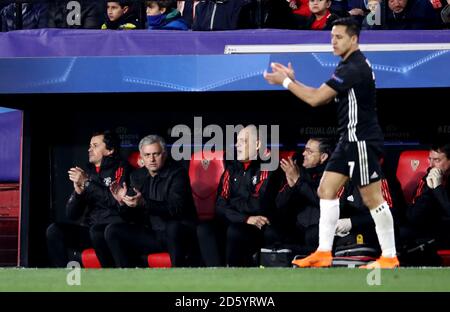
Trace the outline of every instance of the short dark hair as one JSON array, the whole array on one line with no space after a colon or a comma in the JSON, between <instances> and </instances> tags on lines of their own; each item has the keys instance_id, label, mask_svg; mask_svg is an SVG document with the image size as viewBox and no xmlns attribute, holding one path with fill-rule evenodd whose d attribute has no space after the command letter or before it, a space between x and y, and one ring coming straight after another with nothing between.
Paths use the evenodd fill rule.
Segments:
<instances>
[{"instance_id":1,"label":"short dark hair","mask_svg":"<svg viewBox=\"0 0 450 312\"><path fill-rule=\"evenodd\" d=\"M450 143L436 143L432 145L431 150L439 153L443 153L445 154L447 159L450 159Z\"/></svg>"},{"instance_id":2,"label":"short dark hair","mask_svg":"<svg viewBox=\"0 0 450 312\"><path fill-rule=\"evenodd\" d=\"M118 3L121 8L125 7L126 6L130 7L132 5L132 1L130 0L121 0L113 1L108 0L105 2L109 3L110 2L114 2Z\"/></svg>"},{"instance_id":3,"label":"short dark hair","mask_svg":"<svg viewBox=\"0 0 450 312\"><path fill-rule=\"evenodd\" d=\"M116 132L115 132L111 130L106 130L102 131L94 131L92 135L92 137L102 135L104 136L103 140L108 150L113 150L113 154L111 155L116 155L119 153L120 149L120 139Z\"/></svg>"},{"instance_id":4,"label":"short dark hair","mask_svg":"<svg viewBox=\"0 0 450 312\"><path fill-rule=\"evenodd\" d=\"M330 157L334 149L334 140L329 138L317 137L311 137L310 140L313 140L319 142L319 152L328 154Z\"/></svg>"},{"instance_id":5,"label":"short dark hair","mask_svg":"<svg viewBox=\"0 0 450 312\"><path fill-rule=\"evenodd\" d=\"M346 32L350 37L354 35L356 35L359 40L360 32L360 27L358 22L355 18L351 17L347 17L343 18L340 18L335 20L332 24L334 26L346 26Z\"/></svg>"},{"instance_id":6,"label":"short dark hair","mask_svg":"<svg viewBox=\"0 0 450 312\"><path fill-rule=\"evenodd\" d=\"M149 0L151 1L146 1L146 5L147 7L151 5L152 3L156 3L160 9L165 8L167 12L170 12L170 9L176 8L177 6L176 0Z\"/></svg>"}]
</instances>

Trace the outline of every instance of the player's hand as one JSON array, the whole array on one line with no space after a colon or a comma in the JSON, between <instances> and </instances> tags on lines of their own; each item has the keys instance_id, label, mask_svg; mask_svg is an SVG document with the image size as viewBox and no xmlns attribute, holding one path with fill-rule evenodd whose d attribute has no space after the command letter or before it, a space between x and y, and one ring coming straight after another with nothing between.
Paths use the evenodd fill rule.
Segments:
<instances>
[{"instance_id":1,"label":"player's hand","mask_svg":"<svg viewBox=\"0 0 450 312\"><path fill-rule=\"evenodd\" d=\"M300 170L298 166L295 161L293 161L292 157L288 157L288 159L281 159L280 164L280 166L285 173L288 184L291 187L293 187L299 178L300 176Z\"/></svg>"},{"instance_id":2,"label":"player's hand","mask_svg":"<svg viewBox=\"0 0 450 312\"><path fill-rule=\"evenodd\" d=\"M270 73L266 71L264 71L263 75L266 80L269 84L275 84L282 85L283 82L287 75L281 72L272 72Z\"/></svg>"},{"instance_id":3,"label":"player's hand","mask_svg":"<svg viewBox=\"0 0 450 312\"><path fill-rule=\"evenodd\" d=\"M260 229L262 229L263 226L267 224L270 224L269 220L264 216L250 216L247 220L247 224L253 225Z\"/></svg>"},{"instance_id":4,"label":"player's hand","mask_svg":"<svg viewBox=\"0 0 450 312\"><path fill-rule=\"evenodd\" d=\"M271 64L272 71L275 72L282 72L293 81L295 81L295 72L292 66L291 62L289 62L287 67L279 63L273 62Z\"/></svg>"},{"instance_id":5,"label":"player's hand","mask_svg":"<svg viewBox=\"0 0 450 312\"><path fill-rule=\"evenodd\" d=\"M295 81L295 75L291 63L289 63L287 67L279 63L271 63L271 66L272 72L270 72L264 71L263 77L267 80L269 84L277 84L282 85L285 78L289 78L293 81Z\"/></svg>"},{"instance_id":6,"label":"player's hand","mask_svg":"<svg viewBox=\"0 0 450 312\"><path fill-rule=\"evenodd\" d=\"M440 185L442 184L442 172L440 169L436 168L432 168L428 174L426 178L427 186L432 189L434 189Z\"/></svg>"}]
</instances>

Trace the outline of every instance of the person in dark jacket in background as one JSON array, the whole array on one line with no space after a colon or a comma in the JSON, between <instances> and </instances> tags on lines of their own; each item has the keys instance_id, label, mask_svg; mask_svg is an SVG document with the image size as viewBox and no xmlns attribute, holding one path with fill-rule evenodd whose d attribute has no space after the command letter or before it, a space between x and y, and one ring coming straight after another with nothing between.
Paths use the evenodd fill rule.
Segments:
<instances>
[{"instance_id":1,"label":"person in dark jacket in background","mask_svg":"<svg viewBox=\"0 0 450 312\"><path fill-rule=\"evenodd\" d=\"M48 3L22 3L22 29L27 29L46 28L48 23ZM0 10L1 31L5 32L8 31L17 30L15 22L16 14L16 4L12 3Z\"/></svg>"},{"instance_id":2,"label":"person in dark jacket in background","mask_svg":"<svg viewBox=\"0 0 450 312\"><path fill-rule=\"evenodd\" d=\"M439 6L437 9L439 10L439 14L443 23L443 27L447 29L449 29L450 27L450 0L441 0L441 5L440 9Z\"/></svg>"},{"instance_id":3,"label":"person in dark jacket in background","mask_svg":"<svg viewBox=\"0 0 450 312\"><path fill-rule=\"evenodd\" d=\"M111 30L131 30L136 29L139 21L136 15L133 10L131 1L107 1L107 14L105 18L105 23L101 27L102 30L110 29Z\"/></svg>"},{"instance_id":4,"label":"person in dark jacket in background","mask_svg":"<svg viewBox=\"0 0 450 312\"><path fill-rule=\"evenodd\" d=\"M429 153L430 167L427 171L426 175L420 181L414 197L413 202L407 210L407 217L412 227L415 238L432 238L436 239L438 248L450 248L450 185L449 181L450 171L450 144L446 144L437 144L432 147Z\"/></svg>"},{"instance_id":5,"label":"person in dark jacket in background","mask_svg":"<svg viewBox=\"0 0 450 312\"><path fill-rule=\"evenodd\" d=\"M113 223L119 223L123 221L119 214L119 205L110 192L110 187L114 182L121 183L128 183L129 165L120 159L119 155L120 141L115 133L108 131L94 133L90 141L89 152L89 163L85 170L77 166L69 170L69 179L73 184L74 190L69 199L66 208L69 219L73 220L74 224L54 223L47 228L47 236L49 256L53 265L57 267L66 267L69 261L76 260L68 256L68 249L80 250L93 247L102 266L109 267L114 264L104 237L104 232L107 225ZM75 223L81 217L81 223Z\"/></svg>"},{"instance_id":6,"label":"person in dark jacket in background","mask_svg":"<svg viewBox=\"0 0 450 312\"><path fill-rule=\"evenodd\" d=\"M153 30L161 29L170 30L188 30L187 24L177 9L177 4L175 0L160 0L156 1L146 1L147 9L147 25L148 29Z\"/></svg>"},{"instance_id":7,"label":"person in dark jacket in background","mask_svg":"<svg viewBox=\"0 0 450 312\"><path fill-rule=\"evenodd\" d=\"M192 30L206 31L213 30L231 30L238 29L241 9L251 1L247 0L202 0L195 6L195 16L193 17Z\"/></svg>"},{"instance_id":8,"label":"person in dark jacket in background","mask_svg":"<svg viewBox=\"0 0 450 312\"><path fill-rule=\"evenodd\" d=\"M80 0L76 1L62 0L58 0L54 1L50 1L48 5L48 28L60 28L83 29L99 29L103 20L104 2L102 1Z\"/></svg>"},{"instance_id":9,"label":"person in dark jacket in background","mask_svg":"<svg viewBox=\"0 0 450 312\"><path fill-rule=\"evenodd\" d=\"M302 160L297 155L292 158L282 159L280 163L285 175L284 185L278 194L276 200L277 208L282 216L285 231L284 232L287 243L294 243L302 246L302 251L308 253L315 250L318 245L318 230L320 214L319 198L317 194L317 190L326 164L333 150L333 145L331 139L321 138L310 138L307 143L303 152L303 162L299 167L298 162Z\"/></svg>"},{"instance_id":10,"label":"person in dark jacket in background","mask_svg":"<svg viewBox=\"0 0 450 312\"><path fill-rule=\"evenodd\" d=\"M189 1L177 1L177 9L181 12L183 20L186 22L188 28L191 29L195 17L195 13L196 7L200 1L198 0L191 0Z\"/></svg>"},{"instance_id":11,"label":"person in dark jacket in background","mask_svg":"<svg viewBox=\"0 0 450 312\"><path fill-rule=\"evenodd\" d=\"M133 223L113 224L106 229L105 236L117 267L130 267L142 265L141 256L150 253L169 252L172 266L179 267L191 265L195 258L195 247L197 240L195 230L197 216L187 171L180 165L169 158L164 139L156 135L148 135L139 142L139 149L145 168L139 169L132 174L130 188L126 185L115 185L111 190L118 202L122 205L122 209L135 216Z\"/></svg>"},{"instance_id":12,"label":"person in dark jacket in background","mask_svg":"<svg viewBox=\"0 0 450 312\"><path fill-rule=\"evenodd\" d=\"M438 11L433 9L433 8L429 0L388 0L388 7L386 19L387 29L392 30L409 30L432 29L438 29L442 27L442 23L438 15Z\"/></svg>"}]
</instances>

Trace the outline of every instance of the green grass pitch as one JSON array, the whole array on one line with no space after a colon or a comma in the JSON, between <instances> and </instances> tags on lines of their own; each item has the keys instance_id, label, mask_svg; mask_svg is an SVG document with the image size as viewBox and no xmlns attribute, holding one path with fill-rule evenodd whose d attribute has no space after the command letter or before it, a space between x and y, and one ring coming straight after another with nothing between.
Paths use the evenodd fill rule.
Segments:
<instances>
[{"instance_id":1,"label":"green grass pitch","mask_svg":"<svg viewBox=\"0 0 450 312\"><path fill-rule=\"evenodd\" d=\"M450 268L403 268L392 270L380 270L376 272L370 270L342 268L318 269L265 268L190 268L168 269L80 269L80 285L68 286L67 281L67 274L72 271L65 269L42 269L0 268L0 291L61 291L65 292L92 291L134 291L171 292L177 291L186 292L231 292L235 291L246 292L270 292L327 291L422 291L430 292L450 291ZM368 285L367 279L374 285Z\"/></svg>"}]
</instances>

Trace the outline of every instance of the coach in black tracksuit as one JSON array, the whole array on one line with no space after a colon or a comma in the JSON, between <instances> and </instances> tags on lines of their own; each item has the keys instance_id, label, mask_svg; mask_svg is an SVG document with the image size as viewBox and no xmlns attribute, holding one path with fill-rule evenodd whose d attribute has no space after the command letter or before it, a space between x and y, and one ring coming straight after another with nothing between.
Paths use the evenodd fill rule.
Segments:
<instances>
[{"instance_id":1,"label":"coach in black tracksuit","mask_svg":"<svg viewBox=\"0 0 450 312\"><path fill-rule=\"evenodd\" d=\"M450 185L449 181L450 171L450 144L436 144L430 150L429 157L431 166L419 183L412 203L407 210L407 218L410 223L413 236L416 238L435 238L439 248L450 248Z\"/></svg>"},{"instance_id":2,"label":"coach in black tracksuit","mask_svg":"<svg viewBox=\"0 0 450 312\"><path fill-rule=\"evenodd\" d=\"M141 256L151 253L166 252L170 254L172 266L178 267L190 265L196 244L195 227L197 217L188 175L185 168L168 158L165 142L160 136L150 135L143 138L139 144L140 155L144 162L145 167L134 172L131 177L131 184L130 189L124 188L119 188L115 190L117 200L122 204L121 209L129 222L125 224L113 224L106 229L105 236L117 267L126 267L141 266ZM122 197L121 192L128 192Z\"/></svg>"},{"instance_id":3,"label":"coach in black tracksuit","mask_svg":"<svg viewBox=\"0 0 450 312\"><path fill-rule=\"evenodd\" d=\"M95 133L91 138L89 150L89 163L85 170L78 167L69 169L69 179L73 182L74 190L66 205L67 217L75 222L82 216L81 223L52 223L47 230L47 236L49 257L54 267L66 267L68 262L76 259L68 255L70 249L78 251L87 248L93 247L103 268L112 266L113 262L104 238L104 231L107 225L113 223L124 222L119 215L118 204L110 191L110 186L114 183L127 183L128 175L128 164L119 158L119 140L114 133L107 131Z\"/></svg>"},{"instance_id":4,"label":"coach in black tracksuit","mask_svg":"<svg viewBox=\"0 0 450 312\"><path fill-rule=\"evenodd\" d=\"M270 240L274 239L275 232L271 226L275 212L275 198L281 184L281 180L277 171L268 171L261 168L262 163L257 157L259 145L256 127L248 126L239 132L236 147L238 160L232 162L226 169L221 178L218 190L218 196L216 204L216 219L209 224L203 224L199 229L199 234L200 245L204 261L207 266L216 266L224 264L220 253L225 249L225 263L229 266L253 266L252 256L266 243L270 244Z\"/></svg>"}]
</instances>

